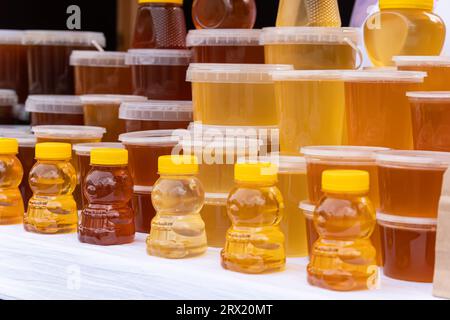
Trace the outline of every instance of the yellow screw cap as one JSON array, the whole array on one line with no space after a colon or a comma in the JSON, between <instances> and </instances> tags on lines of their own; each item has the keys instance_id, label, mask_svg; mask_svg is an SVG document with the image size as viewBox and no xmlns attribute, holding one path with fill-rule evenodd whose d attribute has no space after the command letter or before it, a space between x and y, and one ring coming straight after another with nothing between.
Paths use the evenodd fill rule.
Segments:
<instances>
[{"instance_id":1,"label":"yellow screw cap","mask_svg":"<svg viewBox=\"0 0 450 320\"><path fill-rule=\"evenodd\" d=\"M0 154L3 155L14 155L18 153L18 149L19 147L18 142L16 139L4 138L0 138Z\"/></svg>"},{"instance_id":2,"label":"yellow screw cap","mask_svg":"<svg viewBox=\"0 0 450 320\"><path fill-rule=\"evenodd\" d=\"M369 191L370 185L369 186L370 180L369 174L367 171L355 170L328 170L323 172L322 177L322 192L341 193L349 193L353 194L366 193Z\"/></svg>"},{"instance_id":3,"label":"yellow screw cap","mask_svg":"<svg viewBox=\"0 0 450 320\"><path fill-rule=\"evenodd\" d=\"M265 162L259 162L257 163L241 163L235 165L235 180L240 182L259 183L271 183L275 184L278 179L278 170L277 166L271 163Z\"/></svg>"},{"instance_id":4,"label":"yellow screw cap","mask_svg":"<svg viewBox=\"0 0 450 320\"><path fill-rule=\"evenodd\" d=\"M70 160L72 157L72 148L71 144L65 143L57 143L50 142L46 143L40 143L36 144L36 148L35 152L37 160Z\"/></svg>"},{"instance_id":5,"label":"yellow screw cap","mask_svg":"<svg viewBox=\"0 0 450 320\"><path fill-rule=\"evenodd\" d=\"M199 172L198 160L196 156L178 155L170 155L168 156L161 156L158 160L158 164L159 174L162 175L168 174L169 175L195 175Z\"/></svg>"},{"instance_id":6,"label":"yellow screw cap","mask_svg":"<svg viewBox=\"0 0 450 320\"><path fill-rule=\"evenodd\" d=\"M380 0L379 5L380 9L421 9L429 11L433 11L434 7L434 0Z\"/></svg>"},{"instance_id":7,"label":"yellow screw cap","mask_svg":"<svg viewBox=\"0 0 450 320\"><path fill-rule=\"evenodd\" d=\"M91 165L115 166L126 166L128 163L128 151L123 149L103 148L98 148L91 151L90 161Z\"/></svg>"},{"instance_id":8,"label":"yellow screw cap","mask_svg":"<svg viewBox=\"0 0 450 320\"><path fill-rule=\"evenodd\" d=\"M182 5L184 0L139 0L139 4L148 3L171 3L178 4Z\"/></svg>"}]
</instances>

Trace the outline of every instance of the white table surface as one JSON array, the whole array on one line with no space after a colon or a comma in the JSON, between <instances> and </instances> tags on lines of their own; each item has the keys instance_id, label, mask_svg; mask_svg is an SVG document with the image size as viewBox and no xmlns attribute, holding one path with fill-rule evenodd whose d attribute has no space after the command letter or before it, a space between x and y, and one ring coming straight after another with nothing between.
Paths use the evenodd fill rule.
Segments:
<instances>
[{"instance_id":1,"label":"white table surface","mask_svg":"<svg viewBox=\"0 0 450 320\"><path fill-rule=\"evenodd\" d=\"M306 281L306 271L307 259L289 259L286 270L275 274L257 275L246 275L223 270L220 265L219 250L211 248L205 256L184 260L168 260L147 256L145 248L145 235L138 233L135 244L107 247L88 245L79 243L75 234L67 235L41 235L26 233L21 226L0 226L0 298L7 299L215 299L232 300L263 299L433 299L431 284L423 284L398 281L382 277L379 289L369 291L344 293L325 290L309 286Z\"/></svg>"}]
</instances>

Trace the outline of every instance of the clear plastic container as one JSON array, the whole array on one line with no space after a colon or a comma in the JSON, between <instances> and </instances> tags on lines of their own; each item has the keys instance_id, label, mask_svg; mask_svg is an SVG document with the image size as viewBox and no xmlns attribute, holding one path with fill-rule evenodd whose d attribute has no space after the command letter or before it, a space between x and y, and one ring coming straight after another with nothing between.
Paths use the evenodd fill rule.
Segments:
<instances>
[{"instance_id":1,"label":"clear plastic container","mask_svg":"<svg viewBox=\"0 0 450 320\"><path fill-rule=\"evenodd\" d=\"M315 145L342 145L346 137L345 126L345 88L343 78L345 71L289 71L272 73L275 84L275 93L278 111L280 116L280 150L282 154L297 155L301 147Z\"/></svg>"},{"instance_id":2,"label":"clear plastic container","mask_svg":"<svg viewBox=\"0 0 450 320\"><path fill-rule=\"evenodd\" d=\"M356 28L307 27L282 27L276 28L272 27L263 29L261 40L261 44L265 45L265 57L266 63L275 64L289 64L294 65L295 69L304 70L318 70L329 69L333 70L348 69L358 69L362 62L362 54L359 48L362 41L360 29Z\"/></svg>"},{"instance_id":3,"label":"clear plastic container","mask_svg":"<svg viewBox=\"0 0 450 320\"><path fill-rule=\"evenodd\" d=\"M0 30L0 88L14 90L18 94L20 103L24 103L28 94L27 47L23 45L24 35L24 31L14 30Z\"/></svg>"},{"instance_id":4,"label":"clear plastic container","mask_svg":"<svg viewBox=\"0 0 450 320\"><path fill-rule=\"evenodd\" d=\"M230 29L237 28L252 29L256 21L257 9L255 0L194 0L192 8L192 16L194 24L197 29L214 29L223 28Z\"/></svg>"},{"instance_id":5,"label":"clear plastic container","mask_svg":"<svg viewBox=\"0 0 450 320\"><path fill-rule=\"evenodd\" d=\"M281 0L279 4L278 14L276 23L276 27L310 26L308 27L341 27L341 20L338 2L337 0Z\"/></svg>"},{"instance_id":6,"label":"clear plastic container","mask_svg":"<svg viewBox=\"0 0 450 320\"><path fill-rule=\"evenodd\" d=\"M205 228L209 247L218 248L224 248L225 244L227 230L231 227L231 222L227 214L227 209L226 205L227 203L228 193L205 193L205 204L201 212L200 212L203 220L205 223Z\"/></svg>"},{"instance_id":7,"label":"clear plastic container","mask_svg":"<svg viewBox=\"0 0 450 320\"><path fill-rule=\"evenodd\" d=\"M128 95L133 93L132 85L131 68L125 64L126 52L96 51L89 51L73 51L70 58L70 65L75 68L75 91L77 95L94 94L105 94Z\"/></svg>"},{"instance_id":8,"label":"clear plastic container","mask_svg":"<svg viewBox=\"0 0 450 320\"><path fill-rule=\"evenodd\" d=\"M365 44L369 57L374 65L379 66L394 65L391 57L399 55L439 55L443 47L446 34L446 27L444 21L437 15L433 13L434 0L423 0L419 1L415 0L380 0L379 5L380 11L369 16L364 25L364 34Z\"/></svg>"},{"instance_id":9,"label":"clear plastic container","mask_svg":"<svg viewBox=\"0 0 450 320\"><path fill-rule=\"evenodd\" d=\"M275 91L271 73L275 71L293 70L292 66L288 65L233 64L191 64L188 70L187 78L192 84L194 111L194 120L207 125L246 126L274 126L278 125L279 118L275 103Z\"/></svg>"},{"instance_id":10,"label":"clear plastic container","mask_svg":"<svg viewBox=\"0 0 450 320\"><path fill-rule=\"evenodd\" d=\"M402 71L419 71L426 72L427 76L424 81L424 83L420 86L420 90L429 91L450 91L450 57L438 56L397 56L393 59L398 69Z\"/></svg>"},{"instance_id":11,"label":"clear plastic container","mask_svg":"<svg viewBox=\"0 0 450 320\"><path fill-rule=\"evenodd\" d=\"M186 73L191 60L192 52L189 50L173 50L151 49L136 49L129 50L126 59L126 64L131 66L133 85L133 93L136 95L146 96L151 100L192 100L191 84L186 81Z\"/></svg>"},{"instance_id":12,"label":"clear plastic container","mask_svg":"<svg viewBox=\"0 0 450 320\"><path fill-rule=\"evenodd\" d=\"M445 92L411 92L407 93L411 105L412 121L414 144L414 149L418 150L441 151L450 152L450 128L448 124L450 123L450 91Z\"/></svg>"},{"instance_id":13,"label":"clear plastic container","mask_svg":"<svg viewBox=\"0 0 450 320\"><path fill-rule=\"evenodd\" d=\"M100 46L104 47L106 43L105 36L101 33L73 31L54 31L33 30L25 32L24 41L28 48L28 58L29 94L33 95L44 94L48 94L71 95L75 94L73 67L70 64L70 56L73 50L87 50L94 47L94 43Z\"/></svg>"},{"instance_id":14,"label":"clear plastic container","mask_svg":"<svg viewBox=\"0 0 450 320\"><path fill-rule=\"evenodd\" d=\"M125 122L119 118L119 111L121 103L130 102L142 102L147 100L147 98L141 96L115 95L82 95L81 100L83 105L84 115L84 123L87 125L98 126L106 128L106 132L103 138L103 141L108 142L117 142L119 135L126 132L125 127Z\"/></svg>"},{"instance_id":15,"label":"clear plastic container","mask_svg":"<svg viewBox=\"0 0 450 320\"><path fill-rule=\"evenodd\" d=\"M437 223L437 219L427 218L414 218L394 216L381 213L377 213L377 219L381 232L383 247L384 265L383 272L385 276L396 279L406 281L431 283L433 280L435 261L436 227Z\"/></svg>"},{"instance_id":16,"label":"clear plastic container","mask_svg":"<svg viewBox=\"0 0 450 320\"><path fill-rule=\"evenodd\" d=\"M151 222L156 214L156 212L153 206L151 198L151 192L154 187L139 186L135 185L132 203L133 209L135 213L135 222L136 232L149 234L151 227Z\"/></svg>"},{"instance_id":17,"label":"clear plastic container","mask_svg":"<svg viewBox=\"0 0 450 320\"><path fill-rule=\"evenodd\" d=\"M50 125L84 125L83 110L83 106L79 96L51 95L32 95L27 98L25 110L31 114L31 126Z\"/></svg>"},{"instance_id":18,"label":"clear plastic container","mask_svg":"<svg viewBox=\"0 0 450 320\"><path fill-rule=\"evenodd\" d=\"M420 72L394 71L356 71L345 74L346 88L346 110L348 134L348 145L386 147L396 149L412 149L413 145L411 117L411 111L406 93L410 91L416 91L424 80L426 73Z\"/></svg>"},{"instance_id":19,"label":"clear plastic container","mask_svg":"<svg viewBox=\"0 0 450 320\"><path fill-rule=\"evenodd\" d=\"M17 94L14 90L4 89L0 89L0 125L4 125L13 124L14 122L14 109L17 104L18 100Z\"/></svg>"},{"instance_id":20,"label":"clear plastic container","mask_svg":"<svg viewBox=\"0 0 450 320\"><path fill-rule=\"evenodd\" d=\"M378 168L380 193L380 212L396 216L420 218L437 218L439 201L442 187L443 176L450 163L450 153L425 151L393 151L382 151L376 155Z\"/></svg>"},{"instance_id":21,"label":"clear plastic container","mask_svg":"<svg viewBox=\"0 0 450 320\"><path fill-rule=\"evenodd\" d=\"M112 149L110 148L120 149L124 149L124 146L120 143L102 143L93 143L79 144L73 145L73 150L75 155L74 159L78 169L78 179L80 186L81 190L84 190L85 183L85 179L90 169L90 157L92 149L101 148L105 148ZM83 192L81 193L82 199L82 206L78 209L83 209L87 205L87 201L85 197Z\"/></svg>"},{"instance_id":22,"label":"clear plastic container","mask_svg":"<svg viewBox=\"0 0 450 320\"><path fill-rule=\"evenodd\" d=\"M135 186L153 187L153 186L158 179L158 157L166 155L171 155L174 148L178 145L180 138L173 130L154 130L150 131L134 132L131 133L123 134L119 137L119 141L123 143L129 152L129 166Z\"/></svg>"},{"instance_id":23,"label":"clear plastic container","mask_svg":"<svg viewBox=\"0 0 450 320\"><path fill-rule=\"evenodd\" d=\"M131 132L153 130L182 129L187 129L193 118L192 111L192 101L154 101L142 102L132 102L122 103L119 112L119 118L125 122L125 128L126 132Z\"/></svg>"},{"instance_id":24,"label":"clear plastic container","mask_svg":"<svg viewBox=\"0 0 450 320\"><path fill-rule=\"evenodd\" d=\"M179 49L186 48L185 42L186 36L186 25L185 16L183 8L183 0L139 0L139 4L133 38L133 48Z\"/></svg>"},{"instance_id":25,"label":"clear plastic container","mask_svg":"<svg viewBox=\"0 0 450 320\"><path fill-rule=\"evenodd\" d=\"M314 223L314 217L315 205L308 201L302 201L300 204L299 208L303 213L305 219L306 227L306 232L308 247L308 254L310 258L311 254L313 247L314 243L318 240L319 236L316 230Z\"/></svg>"},{"instance_id":26,"label":"clear plastic container","mask_svg":"<svg viewBox=\"0 0 450 320\"><path fill-rule=\"evenodd\" d=\"M253 64L264 64L264 48L260 43L261 30L257 29L204 29L200 30L190 30L187 37L187 46L193 49L193 62L198 63L216 63Z\"/></svg>"}]
</instances>

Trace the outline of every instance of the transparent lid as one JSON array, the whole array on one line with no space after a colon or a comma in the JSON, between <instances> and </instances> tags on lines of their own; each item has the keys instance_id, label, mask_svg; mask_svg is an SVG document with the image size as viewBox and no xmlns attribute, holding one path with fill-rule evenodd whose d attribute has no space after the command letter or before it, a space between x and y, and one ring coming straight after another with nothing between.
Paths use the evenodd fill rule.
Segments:
<instances>
[{"instance_id":1,"label":"transparent lid","mask_svg":"<svg viewBox=\"0 0 450 320\"><path fill-rule=\"evenodd\" d=\"M200 29L188 31L187 39L187 47L204 46L259 46L260 44L261 30L257 29Z\"/></svg>"},{"instance_id":2,"label":"transparent lid","mask_svg":"<svg viewBox=\"0 0 450 320\"><path fill-rule=\"evenodd\" d=\"M392 59L398 67L403 66L450 66L450 56L396 56Z\"/></svg>"},{"instance_id":3,"label":"transparent lid","mask_svg":"<svg viewBox=\"0 0 450 320\"><path fill-rule=\"evenodd\" d=\"M378 152L384 151L388 151L388 148L376 147L350 146L310 146L301 148L300 152L305 155L306 159L311 158L327 158L349 160L370 160L374 161Z\"/></svg>"},{"instance_id":4,"label":"transparent lid","mask_svg":"<svg viewBox=\"0 0 450 320\"><path fill-rule=\"evenodd\" d=\"M227 204L228 196L230 196L226 193L205 193L205 204L209 205L222 206L226 206Z\"/></svg>"},{"instance_id":5,"label":"transparent lid","mask_svg":"<svg viewBox=\"0 0 450 320\"><path fill-rule=\"evenodd\" d=\"M152 130L148 131L133 132L124 134L119 136L119 141L126 145L149 146L159 146L157 145L166 146L174 146L178 144L183 135L190 136L190 133L186 130Z\"/></svg>"},{"instance_id":6,"label":"transparent lid","mask_svg":"<svg viewBox=\"0 0 450 320\"><path fill-rule=\"evenodd\" d=\"M292 71L278 71L272 73L272 77L274 81L318 81L322 80L327 81L336 81L343 80L346 73L350 71L346 70L294 70Z\"/></svg>"},{"instance_id":7,"label":"transparent lid","mask_svg":"<svg viewBox=\"0 0 450 320\"><path fill-rule=\"evenodd\" d=\"M141 186L135 185L133 188L134 193L136 194L147 195L151 195L151 193L153 190L153 186Z\"/></svg>"},{"instance_id":8,"label":"transparent lid","mask_svg":"<svg viewBox=\"0 0 450 320\"><path fill-rule=\"evenodd\" d=\"M151 100L153 101L141 102L131 102L123 103L120 108L119 115L120 119L132 120L155 121L192 121L193 113L192 101L163 101Z\"/></svg>"},{"instance_id":9,"label":"transparent lid","mask_svg":"<svg viewBox=\"0 0 450 320\"><path fill-rule=\"evenodd\" d=\"M450 164L450 152L417 151L410 150L406 151L396 150L389 151L382 151L376 154L376 160L378 165L383 166L391 166L391 165L404 167L433 168L441 168L446 169Z\"/></svg>"},{"instance_id":10,"label":"transparent lid","mask_svg":"<svg viewBox=\"0 0 450 320\"><path fill-rule=\"evenodd\" d=\"M18 102L18 97L15 91L13 90L4 89L0 89L0 106L15 106Z\"/></svg>"},{"instance_id":11,"label":"transparent lid","mask_svg":"<svg viewBox=\"0 0 450 320\"><path fill-rule=\"evenodd\" d=\"M0 126L0 137L7 138L13 138L18 140L20 148L21 147L34 147L36 143L36 138L31 132L31 127L27 126Z\"/></svg>"},{"instance_id":12,"label":"transparent lid","mask_svg":"<svg viewBox=\"0 0 450 320\"><path fill-rule=\"evenodd\" d=\"M6 45L4 44L13 45L22 45L24 40L24 31L16 30L12 30L0 29L0 45Z\"/></svg>"},{"instance_id":13,"label":"transparent lid","mask_svg":"<svg viewBox=\"0 0 450 320\"><path fill-rule=\"evenodd\" d=\"M377 71L361 71L349 71L345 73L344 80L351 82L403 82L422 83L427 75L427 72L403 71L391 71L387 70Z\"/></svg>"},{"instance_id":14,"label":"transparent lid","mask_svg":"<svg viewBox=\"0 0 450 320\"><path fill-rule=\"evenodd\" d=\"M390 228L398 229L424 231L435 231L437 224L437 219L433 218L423 218L407 217L391 215L385 214L377 211L377 221L379 225Z\"/></svg>"},{"instance_id":15,"label":"transparent lid","mask_svg":"<svg viewBox=\"0 0 450 320\"><path fill-rule=\"evenodd\" d=\"M277 165L279 173L302 172L306 173L306 161L304 157L296 156L280 156L276 154L272 154L272 156L258 157L259 161L273 163Z\"/></svg>"},{"instance_id":16,"label":"transparent lid","mask_svg":"<svg viewBox=\"0 0 450 320\"><path fill-rule=\"evenodd\" d=\"M28 97L26 103L25 108L27 112L40 113L65 114L83 114L83 106L81 100L79 96L67 95L32 95Z\"/></svg>"},{"instance_id":17,"label":"transparent lid","mask_svg":"<svg viewBox=\"0 0 450 320\"><path fill-rule=\"evenodd\" d=\"M219 155L235 156L240 157L247 156L254 157L256 159L259 151L262 144L261 140L253 138L235 138L235 139L223 137L209 137L198 138L190 136L186 136L179 140L179 143L184 152L188 152L191 154L201 153L207 156L212 154ZM214 162L215 159L209 159L212 160L206 162Z\"/></svg>"},{"instance_id":18,"label":"transparent lid","mask_svg":"<svg viewBox=\"0 0 450 320\"><path fill-rule=\"evenodd\" d=\"M299 205L299 207L302 211L303 209L303 214L304 214L306 218L312 220L313 218L316 206L312 203L308 201L302 201Z\"/></svg>"},{"instance_id":19,"label":"transparent lid","mask_svg":"<svg viewBox=\"0 0 450 320\"><path fill-rule=\"evenodd\" d=\"M101 139L106 131L106 129L101 127L87 126L80 126L58 125L48 125L44 126L38 126L32 127L32 130L37 137L46 138L46 137L51 138L83 138Z\"/></svg>"},{"instance_id":20,"label":"transparent lid","mask_svg":"<svg viewBox=\"0 0 450 320\"><path fill-rule=\"evenodd\" d=\"M430 91L428 92L424 91L422 92L408 92L407 95L410 101L431 102L444 102L449 103L450 101L450 91Z\"/></svg>"},{"instance_id":21,"label":"transparent lid","mask_svg":"<svg viewBox=\"0 0 450 320\"><path fill-rule=\"evenodd\" d=\"M132 49L128 51L124 62L128 65L166 65L183 66L187 66L191 62L192 52L188 50L162 49Z\"/></svg>"},{"instance_id":22,"label":"transparent lid","mask_svg":"<svg viewBox=\"0 0 450 320\"><path fill-rule=\"evenodd\" d=\"M115 95L107 94L103 95L97 94L92 94L86 95L81 96L81 101L83 105L119 105L126 102L140 102L147 101L147 98L142 96L128 95Z\"/></svg>"},{"instance_id":23,"label":"transparent lid","mask_svg":"<svg viewBox=\"0 0 450 320\"><path fill-rule=\"evenodd\" d=\"M198 63L190 64L187 74L187 81L194 82L223 83L273 83L271 72L280 71L294 70L293 65L282 65L260 64L218 64Z\"/></svg>"},{"instance_id":24,"label":"transparent lid","mask_svg":"<svg viewBox=\"0 0 450 320\"><path fill-rule=\"evenodd\" d=\"M95 43L102 47L106 47L106 39L103 33L95 32L73 31L61 31L39 30L29 30L25 31L24 40L25 45L42 45L79 46L83 46L87 47L94 46L93 43Z\"/></svg>"},{"instance_id":25,"label":"transparent lid","mask_svg":"<svg viewBox=\"0 0 450 320\"><path fill-rule=\"evenodd\" d=\"M222 137L235 138L244 137L248 138L264 136L270 137L279 134L279 126L230 126L210 125L206 125L194 122L189 125L188 130L196 137Z\"/></svg>"},{"instance_id":26,"label":"transparent lid","mask_svg":"<svg viewBox=\"0 0 450 320\"><path fill-rule=\"evenodd\" d=\"M316 44L320 43L331 44L339 44L351 42L352 44L357 45L362 44L362 31L358 28L349 28L327 27L271 27L262 29L261 44L265 45L276 44Z\"/></svg>"},{"instance_id":27,"label":"transparent lid","mask_svg":"<svg viewBox=\"0 0 450 320\"><path fill-rule=\"evenodd\" d=\"M89 50L82 51L72 51L70 59L70 65L75 66L100 67L126 67L125 62L126 52L101 51L87 51Z\"/></svg>"},{"instance_id":28,"label":"transparent lid","mask_svg":"<svg viewBox=\"0 0 450 320\"><path fill-rule=\"evenodd\" d=\"M91 151L94 149L100 148L117 149L124 149L125 147L120 143L115 143L102 142L98 143L93 143L77 144L73 145L73 149L77 154L82 155L90 155Z\"/></svg>"}]
</instances>

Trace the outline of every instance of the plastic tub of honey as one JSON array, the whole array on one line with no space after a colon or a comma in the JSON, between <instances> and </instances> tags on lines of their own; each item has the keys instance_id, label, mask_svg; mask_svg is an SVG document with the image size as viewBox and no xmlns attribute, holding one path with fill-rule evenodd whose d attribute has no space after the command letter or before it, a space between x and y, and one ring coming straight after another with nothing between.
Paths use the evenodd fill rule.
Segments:
<instances>
[{"instance_id":1,"label":"plastic tub of honey","mask_svg":"<svg viewBox=\"0 0 450 320\"><path fill-rule=\"evenodd\" d=\"M194 111L194 120L207 125L244 126L269 126L278 125L279 118L275 103L275 91L271 73L275 71L281 71L292 70L292 66L288 65L235 64L191 64L188 70L187 78L192 84Z\"/></svg>"},{"instance_id":2,"label":"plastic tub of honey","mask_svg":"<svg viewBox=\"0 0 450 320\"><path fill-rule=\"evenodd\" d=\"M101 148L105 148L122 149L125 147L119 143L87 143L85 144L77 144L73 146L73 150L75 155L75 160L77 164L78 172L78 177L81 190L82 206L80 210L84 208L88 203L84 195L84 188L85 178L89 172L91 168L90 163L90 157L92 149Z\"/></svg>"},{"instance_id":3,"label":"plastic tub of honey","mask_svg":"<svg viewBox=\"0 0 450 320\"><path fill-rule=\"evenodd\" d=\"M380 199L380 212L392 215L417 218L437 218L439 201L441 194L443 176L450 163L450 153L443 152L421 151L393 151L380 152L376 154L379 177Z\"/></svg>"},{"instance_id":4,"label":"plastic tub of honey","mask_svg":"<svg viewBox=\"0 0 450 320\"><path fill-rule=\"evenodd\" d=\"M228 193L205 193L205 203L201 211L202 218L205 223L205 229L209 247L218 248L225 248L226 233L231 226L231 222L227 213L227 203Z\"/></svg>"},{"instance_id":5,"label":"plastic tub of honey","mask_svg":"<svg viewBox=\"0 0 450 320\"><path fill-rule=\"evenodd\" d=\"M345 74L346 111L348 134L348 144L352 145L386 147L394 149L412 149L413 145L411 117L411 111L406 92L418 90L427 73L419 72L397 71L354 71Z\"/></svg>"},{"instance_id":6,"label":"plastic tub of honey","mask_svg":"<svg viewBox=\"0 0 450 320\"><path fill-rule=\"evenodd\" d=\"M5 125L14 123L14 107L17 105L18 99L16 92L14 90L0 89L0 125L7 124Z\"/></svg>"},{"instance_id":7,"label":"plastic tub of honey","mask_svg":"<svg viewBox=\"0 0 450 320\"><path fill-rule=\"evenodd\" d=\"M132 85L131 68L125 64L126 52L84 51L73 51L70 60L70 65L75 68L75 91L77 95L94 94L105 94L128 95L133 93Z\"/></svg>"},{"instance_id":8,"label":"plastic tub of honey","mask_svg":"<svg viewBox=\"0 0 450 320\"><path fill-rule=\"evenodd\" d=\"M193 62L198 63L208 63L261 64L265 64L264 55L264 48L260 43L261 30L255 29L200 29L188 31L187 40L187 46L192 48L193 52Z\"/></svg>"},{"instance_id":9,"label":"plastic tub of honey","mask_svg":"<svg viewBox=\"0 0 450 320\"><path fill-rule=\"evenodd\" d=\"M357 69L362 62L362 55L359 47L362 42L361 32L359 28L314 27L273 27L263 29L261 38L261 42L265 47L265 62L271 64L289 64L294 65L295 69L302 70L316 70L331 69L335 70L346 69Z\"/></svg>"},{"instance_id":10,"label":"plastic tub of honey","mask_svg":"<svg viewBox=\"0 0 450 320\"><path fill-rule=\"evenodd\" d=\"M153 130L149 131L134 132L123 134L119 137L119 141L123 143L129 153L129 168L131 172L135 186L152 187L159 178L158 171L158 157L166 155L171 155L174 148L178 145L180 138L174 130Z\"/></svg>"},{"instance_id":11,"label":"plastic tub of honey","mask_svg":"<svg viewBox=\"0 0 450 320\"><path fill-rule=\"evenodd\" d=\"M440 92L409 92L407 95L411 104L412 124L413 131L414 149L418 150L441 151L450 152L450 91Z\"/></svg>"},{"instance_id":12,"label":"plastic tub of honey","mask_svg":"<svg viewBox=\"0 0 450 320\"><path fill-rule=\"evenodd\" d=\"M83 106L80 97L76 96L54 95L30 95L26 102L26 111L31 113L31 126L50 125L84 125L83 110Z\"/></svg>"},{"instance_id":13,"label":"plastic tub of honey","mask_svg":"<svg viewBox=\"0 0 450 320\"><path fill-rule=\"evenodd\" d=\"M153 101L141 102L131 102L123 103L120 107L119 114L119 118L125 122L125 128L126 132L131 132L153 130L180 129L187 129L189 126L193 118L192 111L192 101L165 101L151 100Z\"/></svg>"},{"instance_id":14,"label":"plastic tub of honey","mask_svg":"<svg viewBox=\"0 0 450 320\"><path fill-rule=\"evenodd\" d=\"M345 71L288 71L273 73L273 79L275 83L275 93L278 111L280 116L280 150L282 154L297 155L301 147L315 145L342 145L346 136L345 131L345 88L343 78Z\"/></svg>"},{"instance_id":15,"label":"plastic tub of honey","mask_svg":"<svg viewBox=\"0 0 450 320\"><path fill-rule=\"evenodd\" d=\"M31 170L35 163L35 152L36 138L31 132L31 128L27 126L13 126L9 127L0 127L0 137L17 139L19 144L19 152L17 156L21 163L23 168L24 173L24 177L19 187L24 203L24 207L26 211L29 201L32 196L32 192L28 182L28 177Z\"/></svg>"},{"instance_id":16,"label":"plastic tub of honey","mask_svg":"<svg viewBox=\"0 0 450 320\"><path fill-rule=\"evenodd\" d=\"M117 142L119 135L126 132L125 127L125 122L119 118L119 109L121 104L125 102L142 102L147 100L145 97L128 95L83 95L81 99L84 111L84 121L86 125L98 126L106 128L106 133L102 141L111 142Z\"/></svg>"},{"instance_id":17,"label":"plastic tub of honey","mask_svg":"<svg viewBox=\"0 0 450 320\"><path fill-rule=\"evenodd\" d=\"M450 91L450 57L438 56L397 56L393 58L398 70L406 71L419 71L426 72L427 76L424 81L424 83L420 86L420 90L427 91Z\"/></svg>"},{"instance_id":18,"label":"plastic tub of honey","mask_svg":"<svg viewBox=\"0 0 450 320\"><path fill-rule=\"evenodd\" d=\"M435 259L436 230L437 220L432 218L416 218L402 217L378 213L377 216L377 221L380 228L383 250L384 266L383 273L388 277L400 280L418 282L424 282L429 283L433 282Z\"/></svg>"},{"instance_id":19,"label":"plastic tub of honey","mask_svg":"<svg viewBox=\"0 0 450 320\"><path fill-rule=\"evenodd\" d=\"M27 57L27 48L23 45L24 37L24 31L14 30L0 30L0 88L15 90L19 98L19 102L24 103L28 94L28 80Z\"/></svg>"},{"instance_id":20,"label":"plastic tub of honey","mask_svg":"<svg viewBox=\"0 0 450 320\"><path fill-rule=\"evenodd\" d=\"M104 47L106 43L103 33L74 31L54 31L33 30L25 32L24 41L28 48L29 90L30 95L45 94L73 95L75 93L73 68L70 64L70 56L73 50L87 50L94 47L94 43L100 46Z\"/></svg>"},{"instance_id":21,"label":"plastic tub of honey","mask_svg":"<svg viewBox=\"0 0 450 320\"><path fill-rule=\"evenodd\" d=\"M149 99L154 100L192 100L191 84L186 81L186 73L191 60L192 54L190 50L142 49L133 49L128 51L126 58L126 64L131 66L132 73L133 93L136 95L145 96Z\"/></svg>"},{"instance_id":22,"label":"plastic tub of honey","mask_svg":"<svg viewBox=\"0 0 450 320\"><path fill-rule=\"evenodd\" d=\"M303 214L305 220L308 249L308 256L310 257L315 242L318 240L319 236L316 230L314 223L314 217L315 205L308 201L302 201L299 207Z\"/></svg>"},{"instance_id":23,"label":"plastic tub of honey","mask_svg":"<svg viewBox=\"0 0 450 320\"><path fill-rule=\"evenodd\" d=\"M133 209L135 213L135 224L136 232L143 233L150 233L151 227L151 222L156 214L156 212L153 206L151 197L152 187L144 186L140 186L134 185L134 192L132 202Z\"/></svg>"}]
</instances>

